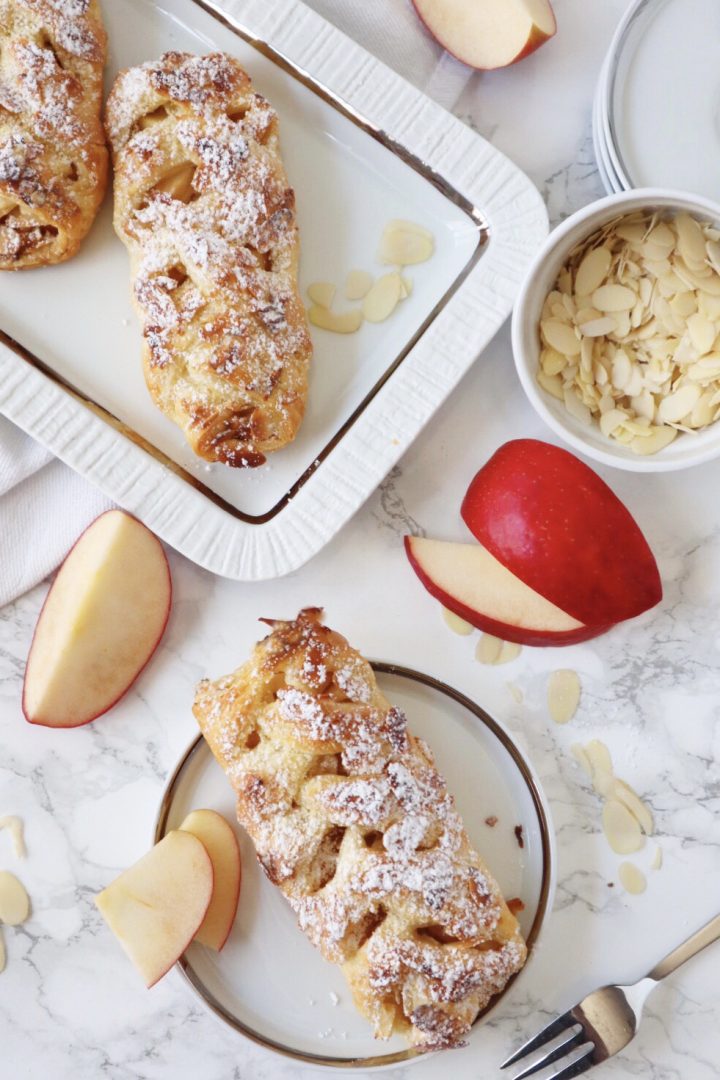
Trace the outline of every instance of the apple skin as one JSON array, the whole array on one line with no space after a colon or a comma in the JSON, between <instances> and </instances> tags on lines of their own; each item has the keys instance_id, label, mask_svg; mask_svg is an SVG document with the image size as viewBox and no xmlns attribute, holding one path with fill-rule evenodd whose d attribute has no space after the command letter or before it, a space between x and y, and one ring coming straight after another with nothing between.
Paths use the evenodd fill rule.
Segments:
<instances>
[{"instance_id":1,"label":"apple skin","mask_svg":"<svg viewBox=\"0 0 720 1080\"><path fill-rule=\"evenodd\" d=\"M427 591L445 607L478 629L504 640L535 647L557 647L580 643L601 635L608 630L610 626L583 626L566 632L548 631L518 627L497 621L468 607L457 598L449 595L432 580L427 574L413 552L412 537L404 536L405 550L410 564Z\"/></svg>"},{"instance_id":2,"label":"apple skin","mask_svg":"<svg viewBox=\"0 0 720 1080\"><path fill-rule=\"evenodd\" d=\"M118 510L108 510L93 520L79 536L66 556L44 600L35 628L28 655L22 693L21 706L24 717L28 723L36 726L56 728L71 728L84 726L106 713L120 701L146 668L160 643L167 627L172 607L173 586L169 564L163 548L158 538L139 521L124 511ZM45 613L51 601L54 588L65 565L78 546L101 520L109 515L121 514L145 530L155 543L162 554L167 581L167 607L164 618L153 641L149 643L147 655L142 662L130 676L125 686L108 702L92 715L82 717L75 722L58 723L47 717L33 713L28 704L28 676L31 671L31 662Z\"/></svg>"},{"instance_id":3,"label":"apple skin","mask_svg":"<svg viewBox=\"0 0 720 1080\"><path fill-rule=\"evenodd\" d=\"M546 32L532 22L526 41L514 55L493 63L473 55L472 49L475 42L471 36L467 37L461 45L449 40L449 36L444 35L442 29L433 25L433 9L449 9L442 14L447 19L452 17L452 5L445 0L412 0L413 8L426 29L437 42L454 58L475 70L486 71L498 70L515 64L533 53L557 33L557 24L551 4L547 3L548 13L552 20L552 25ZM472 2L476 6L480 0L467 0L468 5ZM507 0L500 0L505 4Z\"/></svg>"},{"instance_id":4,"label":"apple skin","mask_svg":"<svg viewBox=\"0 0 720 1080\"><path fill-rule=\"evenodd\" d=\"M461 507L461 515L473 535L501 563L527 585L587 627L607 627L636 616L658 604L662 598L662 585L653 553L630 512L598 475L570 452L539 440L521 439L505 443L474 476Z\"/></svg>"}]
</instances>

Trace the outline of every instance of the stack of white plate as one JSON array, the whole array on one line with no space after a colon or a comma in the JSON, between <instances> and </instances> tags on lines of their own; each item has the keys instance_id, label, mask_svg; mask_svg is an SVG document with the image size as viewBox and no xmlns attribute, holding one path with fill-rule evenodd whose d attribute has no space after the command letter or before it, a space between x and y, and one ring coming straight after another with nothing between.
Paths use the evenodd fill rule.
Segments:
<instances>
[{"instance_id":1,"label":"stack of white plate","mask_svg":"<svg viewBox=\"0 0 720 1080\"><path fill-rule=\"evenodd\" d=\"M620 23L601 72L594 103L593 134L598 167L608 194L640 187L656 187L684 190L720 201L720 0L635 0Z\"/></svg>"}]
</instances>

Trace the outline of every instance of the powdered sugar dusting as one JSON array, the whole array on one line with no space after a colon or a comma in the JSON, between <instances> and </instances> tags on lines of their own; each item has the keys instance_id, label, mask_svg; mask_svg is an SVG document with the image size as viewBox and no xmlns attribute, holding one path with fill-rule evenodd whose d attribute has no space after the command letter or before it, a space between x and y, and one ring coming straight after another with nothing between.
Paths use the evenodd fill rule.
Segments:
<instances>
[{"instance_id":1,"label":"powdered sugar dusting","mask_svg":"<svg viewBox=\"0 0 720 1080\"><path fill-rule=\"evenodd\" d=\"M300 926L330 961L352 961L347 974L370 1019L387 1035L387 1014L412 1025L412 1041L425 1049L461 1044L476 1014L524 963L525 946L496 886L473 848L427 745L407 732L405 716L383 700L370 667L337 635L320 625L318 610L309 608L292 623L275 623L273 633L258 646L252 662L228 681L202 688L195 711L207 739L239 791L238 812L256 844L260 860L294 907ZM247 791L247 770L262 781L265 793L273 784L282 792L273 809L266 798L260 819ZM259 733L247 752L240 749L248 727Z\"/></svg>"}]
</instances>

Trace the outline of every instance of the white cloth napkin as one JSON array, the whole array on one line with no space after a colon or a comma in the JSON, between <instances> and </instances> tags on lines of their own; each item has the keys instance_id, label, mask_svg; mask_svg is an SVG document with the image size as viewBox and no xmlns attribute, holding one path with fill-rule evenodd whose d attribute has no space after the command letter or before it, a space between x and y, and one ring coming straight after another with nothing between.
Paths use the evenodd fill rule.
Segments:
<instances>
[{"instance_id":1,"label":"white cloth napkin","mask_svg":"<svg viewBox=\"0 0 720 1080\"><path fill-rule=\"evenodd\" d=\"M104 495L0 415L0 607L38 583L59 565L74 541L91 520L112 504ZM409 0L305 0L314 9L449 110L453 109L471 74L470 70L446 54L422 27Z\"/></svg>"}]
</instances>

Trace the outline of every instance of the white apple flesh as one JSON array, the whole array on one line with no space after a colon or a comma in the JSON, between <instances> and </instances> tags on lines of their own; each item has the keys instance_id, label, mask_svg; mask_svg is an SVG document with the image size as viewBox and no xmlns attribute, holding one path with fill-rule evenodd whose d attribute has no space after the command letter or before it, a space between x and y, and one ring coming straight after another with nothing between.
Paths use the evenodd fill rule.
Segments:
<instances>
[{"instance_id":1,"label":"white apple flesh","mask_svg":"<svg viewBox=\"0 0 720 1080\"><path fill-rule=\"evenodd\" d=\"M405 546L410 563L427 590L446 607L476 627L506 640L529 645L550 645L569 644L595 636L607 628L588 627L578 621L522 582L479 544L452 543L416 537L405 537Z\"/></svg>"},{"instance_id":2,"label":"white apple flesh","mask_svg":"<svg viewBox=\"0 0 720 1080\"><path fill-rule=\"evenodd\" d=\"M203 922L193 939L217 951L222 949L231 931L237 911L241 882L241 862L239 849L235 833L225 818L213 810L202 809L191 812L183 821L179 829L189 832L200 840L207 851L213 865L214 881L213 895Z\"/></svg>"},{"instance_id":3,"label":"white apple flesh","mask_svg":"<svg viewBox=\"0 0 720 1080\"><path fill-rule=\"evenodd\" d=\"M504 67L516 62L533 52L556 33L556 21L549 0L413 0L415 9L429 31L444 48L458 59L474 69L489 70Z\"/></svg>"},{"instance_id":4,"label":"white apple flesh","mask_svg":"<svg viewBox=\"0 0 720 1080\"><path fill-rule=\"evenodd\" d=\"M30 723L53 727L73 727L85 724L108 710L130 687L155 651L165 629L170 609L172 588L168 564L161 543L144 525L120 510L105 512L83 533L61 567L41 611L28 658L23 693L23 712Z\"/></svg>"},{"instance_id":5,"label":"white apple flesh","mask_svg":"<svg viewBox=\"0 0 720 1080\"><path fill-rule=\"evenodd\" d=\"M189 832L174 830L169 833L134 865L125 871L94 899L109 927L149 988L155 984L176 962L193 939L207 912L213 891L213 869L211 860L201 841Z\"/></svg>"}]
</instances>

